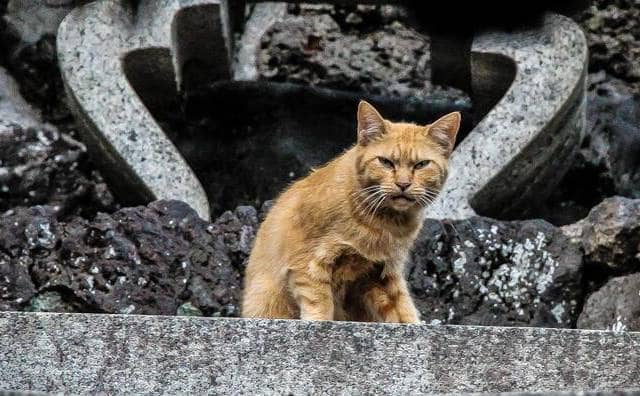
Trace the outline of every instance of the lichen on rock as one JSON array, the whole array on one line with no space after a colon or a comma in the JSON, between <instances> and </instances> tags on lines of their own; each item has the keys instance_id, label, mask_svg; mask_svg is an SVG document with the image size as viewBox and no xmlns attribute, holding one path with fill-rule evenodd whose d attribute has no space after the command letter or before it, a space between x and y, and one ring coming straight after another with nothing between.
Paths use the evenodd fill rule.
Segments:
<instances>
[{"instance_id":1,"label":"lichen on rock","mask_svg":"<svg viewBox=\"0 0 640 396\"><path fill-rule=\"evenodd\" d=\"M409 281L418 306L427 322L516 326L524 325L552 327L570 327L575 324L582 295L581 279L582 257L578 247L574 244L555 227L543 221L502 222L485 218L475 217L464 221L445 222L428 219L415 248L409 268Z\"/></svg>"}]
</instances>

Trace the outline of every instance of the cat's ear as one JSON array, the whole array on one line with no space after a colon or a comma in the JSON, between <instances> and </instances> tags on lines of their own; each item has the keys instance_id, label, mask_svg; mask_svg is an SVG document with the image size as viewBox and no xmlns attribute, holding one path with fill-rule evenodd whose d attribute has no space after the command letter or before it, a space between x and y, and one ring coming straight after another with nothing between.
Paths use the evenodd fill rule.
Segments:
<instances>
[{"instance_id":1,"label":"cat's ear","mask_svg":"<svg viewBox=\"0 0 640 396\"><path fill-rule=\"evenodd\" d=\"M454 147L457 134L458 133L461 121L461 116L460 112L453 112L442 117L427 127L427 134L437 144L442 147L447 157L450 155Z\"/></svg>"},{"instance_id":2,"label":"cat's ear","mask_svg":"<svg viewBox=\"0 0 640 396\"><path fill-rule=\"evenodd\" d=\"M365 101L360 101L358 108L357 120L358 124L357 128L358 138L358 144L365 146L370 142L380 138L386 132L384 120L382 117L374 107Z\"/></svg>"}]
</instances>

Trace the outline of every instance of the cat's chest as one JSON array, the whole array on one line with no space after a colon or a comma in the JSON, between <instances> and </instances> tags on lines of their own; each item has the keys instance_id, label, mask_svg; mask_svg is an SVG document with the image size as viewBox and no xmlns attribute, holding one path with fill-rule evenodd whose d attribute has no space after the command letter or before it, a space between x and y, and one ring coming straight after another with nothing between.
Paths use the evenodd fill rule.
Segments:
<instances>
[{"instance_id":1,"label":"cat's chest","mask_svg":"<svg viewBox=\"0 0 640 396\"><path fill-rule=\"evenodd\" d=\"M402 238L394 237L385 232L380 234L364 233L354 235L350 238L349 242L354 251L371 261L378 262L396 262L406 255L413 243L415 236L411 235Z\"/></svg>"},{"instance_id":2,"label":"cat's chest","mask_svg":"<svg viewBox=\"0 0 640 396\"><path fill-rule=\"evenodd\" d=\"M344 284L349 282L353 282L365 276L371 276L375 272L381 273L385 263L376 262L369 260L362 256L357 254L344 254L335 261L333 271L333 277L334 284Z\"/></svg>"}]
</instances>

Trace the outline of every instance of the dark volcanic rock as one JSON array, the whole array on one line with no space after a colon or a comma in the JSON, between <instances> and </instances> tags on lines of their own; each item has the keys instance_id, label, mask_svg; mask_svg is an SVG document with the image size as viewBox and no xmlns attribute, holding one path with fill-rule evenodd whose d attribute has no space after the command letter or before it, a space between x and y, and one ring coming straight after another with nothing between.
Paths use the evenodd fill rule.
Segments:
<instances>
[{"instance_id":1,"label":"dark volcanic rock","mask_svg":"<svg viewBox=\"0 0 640 396\"><path fill-rule=\"evenodd\" d=\"M62 79L57 60L56 43L56 34L59 23L73 7L86 1L57 1L33 0L28 2L22 1L11 2L6 14L0 20L0 63L7 68L20 85L20 93L30 103L38 108L44 120L52 123L59 127L64 132L70 132L76 129L75 123L67 105Z\"/></svg>"},{"instance_id":2,"label":"dark volcanic rock","mask_svg":"<svg viewBox=\"0 0 640 396\"><path fill-rule=\"evenodd\" d=\"M226 212L213 223L203 222L187 204L173 201L158 201L148 206L122 209L112 215L100 214L92 221L76 217L63 222L57 220L53 208L40 206L9 211L0 218L0 270L6 275L0 288L3 309L18 309L44 311L238 316L243 270L259 224L269 207L267 202L259 214L253 207L239 207L233 212ZM409 282L419 308L427 322L494 325L570 327L575 324L578 306L582 300L580 251L558 229L543 221L503 222L480 218L448 224L428 220L409 265Z\"/></svg>"},{"instance_id":3,"label":"dark volcanic rock","mask_svg":"<svg viewBox=\"0 0 640 396\"><path fill-rule=\"evenodd\" d=\"M603 73L590 77L592 88L589 94L589 107L587 127L588 134L580 153L583 162L601 170L601 178L604 182L608 180L617 194L631 197L640 198L640 97L632 95L628 86L622 81L607 77Z\"/></svg>"},{"instance_id":4,"label":"dark volcanic rock","mask_svg":"<svg viewBox=\"0 0 640 396\"><path fill-rule=\"evenodd\" d=\"M263 38L258 63L260 78L281 82L292 82L370 94L421 98L435 91L444 96L458 99L467 97L461 92L431 85L429 39L408 26L403 12L398 8L386 6L381 7L367 6L341 7L310 5L296 5L289 8L290 12L272 27Z\"/></svg>"},{"instance_id":5,"label":"dark volcanic rock","mask_svg":"<svg viewBox=\"0 0 640 396\"><path fill-rule=\"evenodd\" d=\"M585 258L585 264L601 274L612 273L622 273L634 271L640 271L640 199L630 199L619 197L613 197L605 200L593 209L586 218L574 225L565 228L565 233L580 241L583 247Z\"/></svg>"},{"instance_id":6,"label":"dark volcanic rock","mask_svg":"<svg viewBox=\"0 0 640 396\"><path fill-rule=\"evenodd\" d=\"M20 37L21 42L30 43L35 42L44 35L53 35L57 33L58 27L62 20L73 7L89 1L85 0L31 0L27 1L21 0L9 0L5 6L0 8L7 13L3 15L3 19L11 30Z\"/></svg>"},{"instance_id":7,"label":"dark volcanic rock","mask_svg":"<svg viewBox=\"0 0 640 396\"><path fill-rule=\"evenodd\" d=\"M543 218L557 225L570 224L585 217L590 209L606 198L618 195L640 199L640 7L640 3L629 0L595 0L593 5L576 18L586 31L590 50L587 125L587 133L577 156L555 194L546 202L542 204L535 216Z\"/></svg>"},{"instance_id":8,"label":"dark volcanic rock","mask_svg":"<svg viewBox=\"0 0 640 396\"><path fill-rule=\"evenodd\" d=\"M589 44L590 60L589 68L592 73L602 70L616 77L624 79L632 86L636 93L640 93L640 6L637 1L629 0L596 0L592 6L586 11L582 15L579 19L587 34Z\"/></svg>"},{"instance_id":9,"label":"dark volcanic rock","mask_svg":"<svg viewBox=\"0 0 640 396\"><path fill-rule=\"evenodd\" d=\"M112 215L100 214L92 222L78 217L65 222L58 222L52 209L48 207L23 208L5 213L0 219L0 252L3 252L0 271L7 272L8 298L0 297L4 307L37 310L76 310L88 312L156 314L172 315L181 312L198 310L206 315L234 316L238 314L241 276L258 223L258 213L252 207L240 207L234 212L227 212L213 224L201 220L187 204L173 201L158 201L148 206L122 209ZM40 294L29 302L36 289ZM15 293L18 288L22 294Z\"/></svg>"},{"instance_id":10,"label":"dark volcanic rock","mask_svg":"<svg viewBox=\"0 0 640 396\"><path fill-rule=\"evenodd\" d=\"M43 127L23 129L17 126L0 129L0 212L19 206L48 205L55 209L59 216L75 214L91 218L98 211L113 212L118 206L111 193L99 174L89 167L85 146L64 134L60 134L52 128Z\"/></svg>"},{"instance_id":11,"label":"dark volcanic rock","mask_svg":"<svg viewBox=\"0 0 640 396\"><path fill-rule=\"evenodd\" d=\"M640 274L634 274L627 276L614 278L608 281L604 286L589 297L578 320L577 327L583 329L603 329L618 331L640 331Z\"/></svg>"},{"instance_id":12,"label":"dark volcanic rock","mask_svg":"<svg viewBox=\"0 0 640 396\"><path fill-rule=\"evenodd\" d=\"M30 278L28 266L30 262L26 257L21 260L14 260L6 253L0 251L0 311L13 311L18 310L36 294L36 290Z\"/></svg>"},{"instance_id":13,"label":"dark volcanic rock","mask_svg":"<svg viewBox=\"0 0 640 396\"><path fill-rule=\"evenodd\" d=\"M514 222L504 222L476 217L468 220L445 223L433 220L427 221L414 250L409 268L409 283L418 307L427 322L438 323L515 326L573 327L577 318L579 305L582 299L581 276L582 256L578 246L574 244L557 228L541 220Z\"/></svg>"},{"instance_id":14,"label":"dark volcanic rock","mask_svg":"<svg viewBox=\"0 0 640 396\"><path fill-rule=\"evenodd\" d=\"M44 120L57 126L66 132L76 128L74 120L68 107L61 74L57 63L56 40L55 35L44 35L34 43L16 49L11 56L5 60L6 67L20 84L20 91L24 98L39 109Z\"/></svg>"},{"instance_id":15,"label":"dark volcanic rock","mask_svg":"<svg viewBox=\"0 0 640 396\"><path fill-rule=\"evenodd\" d=\"M535 217L541 217L557 225L571 224L587 216L590 210L605 198L617 195L640 199L640 96L634 96L631 89L626 82L612 77L601 72L589 75L588 105L586 134L576 157L567 173L552 196L540 206L540 210L534 213Z\"/></svg>"}]
</instances>

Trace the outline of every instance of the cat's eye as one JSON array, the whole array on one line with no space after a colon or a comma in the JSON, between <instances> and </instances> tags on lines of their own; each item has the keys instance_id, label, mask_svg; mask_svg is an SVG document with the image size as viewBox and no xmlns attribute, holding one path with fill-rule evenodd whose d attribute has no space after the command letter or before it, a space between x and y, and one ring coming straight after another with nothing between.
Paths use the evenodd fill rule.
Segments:
<instances>
[{"instance_id":1,"label":"cat's eye","mask_svg":"<svg viewBox=\"0 0 640 396\"><path fill-rule=\"evenodd\" d=\"M429 165L431 161L429 160L424 160L419 162L414 165L414 169L418 170L424 168Z\"/></svg>"},{"instance_id":2,"label":"cat's eye","mask_svg":"<svg viewBox=\"0 0 640 396\"><path fill-rule=\"evenodd\" d=\"M395 168L395 167L394 163L390 160L386 158L382 157L377 157L378 161L384 166L391 169Z\"/></svg>"}]
</instances>

